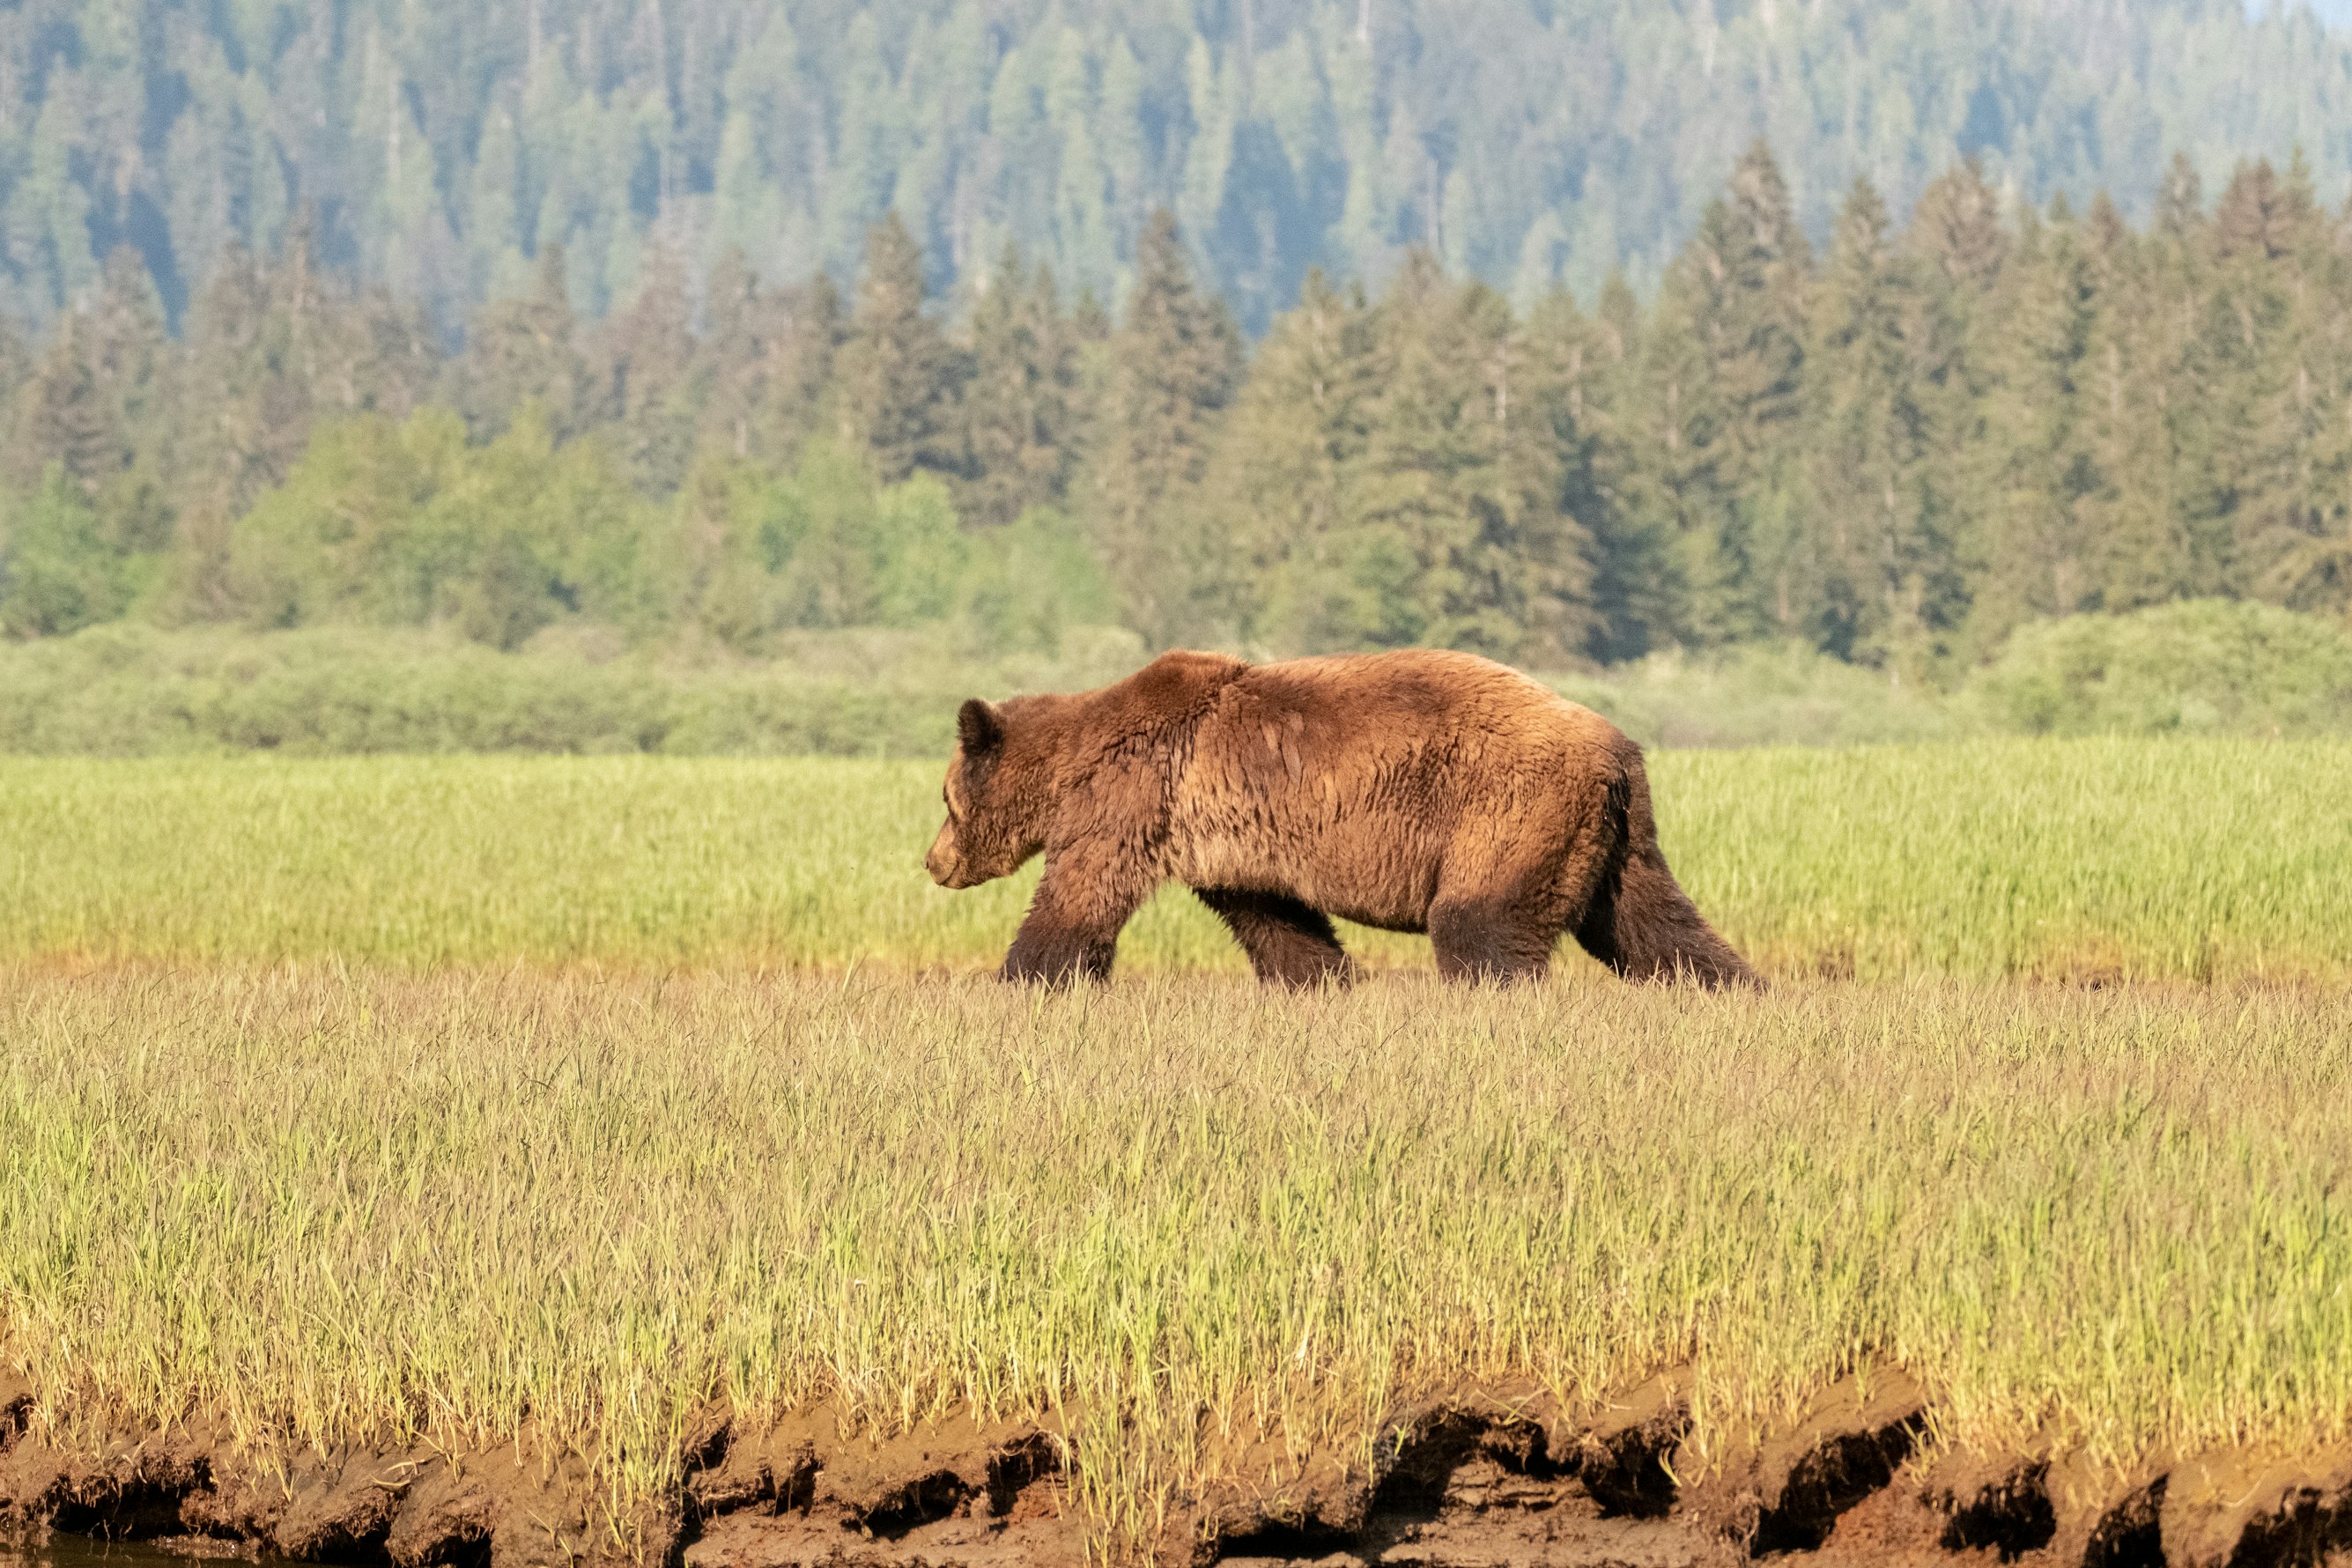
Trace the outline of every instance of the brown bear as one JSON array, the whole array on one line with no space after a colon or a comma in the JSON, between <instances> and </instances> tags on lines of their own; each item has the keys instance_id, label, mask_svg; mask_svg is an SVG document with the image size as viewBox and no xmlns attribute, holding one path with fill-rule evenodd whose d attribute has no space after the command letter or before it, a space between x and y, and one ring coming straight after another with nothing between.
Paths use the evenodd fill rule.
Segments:
<instances>
[{"instance_id":1,"label":"brown bear","mask_svg":"<svg viewBox=\"0 0 2352 1568\"><path fill-rule=\"evenodd\" d=\"M1500 664L1460 652L1409 650L1253 665L1220 655L1171 651L1126 679L1095 691L965 702L943 793L948 816L925 862L937 883L960 889L1008 875L1043 851L1045 873L1002 969L1006 978L1054 981L1108 975L1122 926L1162 881L1182 880L1226 923L1264 982L1297 984L1347 977L1351 968L1328 917L1431 936L1442 974L1504 980L1541 975L1563 931L1622 976L1687 977L1707 985L1759 984L1752 970L1706 922L1672 877L1658 847L1640 749L1608 721Z\"/></svg>"}]
</instances>

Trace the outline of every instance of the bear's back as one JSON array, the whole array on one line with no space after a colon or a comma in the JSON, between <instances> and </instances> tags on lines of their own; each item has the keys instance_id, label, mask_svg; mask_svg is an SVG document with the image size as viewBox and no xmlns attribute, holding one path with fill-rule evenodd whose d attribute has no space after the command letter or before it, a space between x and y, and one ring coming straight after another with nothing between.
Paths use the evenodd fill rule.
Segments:
<instances>
[{"instance_id":1,"label":"bear's back","mask_svg":"<svg viewBox=\"0 0 2352 1568\"><path fill-rule=\"evenodd\" d=\"M1344 746L1405 741L1418 747L1457 747L1500 754L1526 745L1548 752L1561 745L1616 751L1626 742L1621 732L1597 713L1569 701L1524 674L1481 656L1447 650L1417 648L1295 659L1254 667L1234 680L1232 692L1304 715L1333 742Z\"/></svg>"}]
</instances>

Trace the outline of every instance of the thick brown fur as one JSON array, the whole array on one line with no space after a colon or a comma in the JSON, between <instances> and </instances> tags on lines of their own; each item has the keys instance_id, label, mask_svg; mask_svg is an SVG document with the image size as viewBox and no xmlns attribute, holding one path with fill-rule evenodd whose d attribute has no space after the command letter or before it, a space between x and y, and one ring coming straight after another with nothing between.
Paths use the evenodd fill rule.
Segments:
<instances>
[{"instance_id":1,"label":"thick brown fur","mask_svg":"<svg viewBox=\"0 0 2352 1568\"><path fill-rule=\"evenodd\" d=\"M1162 881L1184 881L1224 921L1265 982L1297 984L1348 977L1351 969L1328 917L1432 936L1440 972L1450 977L1510 979L1541 975L1563 931L1628 979L1685 978L1708 985L1760 984L1679 889L1659 849L1640 749L1606 721L1505 667L1468 654L1411 650L1255 665L1215 655L1170 652L1127 679L1091 692L966 702L944 791L950 815L926 860L937 882L961 889L1008 875L1042 852L1045 870L1003 968L1007 978L1056 981L1108 974L1122 926Z\"/></svg>"}]
</instances>

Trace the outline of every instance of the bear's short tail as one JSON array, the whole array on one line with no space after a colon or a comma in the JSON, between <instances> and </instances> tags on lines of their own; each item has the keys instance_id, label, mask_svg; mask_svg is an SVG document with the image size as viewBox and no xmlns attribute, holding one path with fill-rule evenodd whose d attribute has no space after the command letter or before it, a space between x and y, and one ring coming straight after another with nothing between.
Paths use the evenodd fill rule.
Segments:
<instances>
[{"instance_id":1,"label":"bear's short tail","mask_svg":"<svg viewBox=\"0 0 2352 1568\"><path fill-rule=\"evenodd\" d=\"M1709 925L1675 879L1657 844L1645 775L1636 752L1609 790L1603 832L1612 843L1607 864L1586 914L1573 932L1587 952L1621 975L1631 980L1685 980L1711 988L1736 986L1763 989L1762 978Z\"/></svg>"}]
</instances>

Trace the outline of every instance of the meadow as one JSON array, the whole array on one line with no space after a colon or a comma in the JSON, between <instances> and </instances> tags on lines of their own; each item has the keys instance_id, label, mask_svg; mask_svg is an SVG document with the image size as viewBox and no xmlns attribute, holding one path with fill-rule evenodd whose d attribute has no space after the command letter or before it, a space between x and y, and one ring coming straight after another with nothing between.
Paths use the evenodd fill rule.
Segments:
<instances>
[{"instance_id":1,"label":"meadow","mask_svg":"<svg viewBox=\"0 0 2352 1568\"><path fill-rule=\"evenodd\" d=\"M629 1502L677 1486L682 1431L711 1400L771 1412L824 1399L884 1430L949 1410L1059 1415L1083 1455L1075 1483L1098 1550L1123 1554L1250 1454L1365 1456L1386 1413L1429 1389L1528 1380L1575 1410L1665 1366L1687 1368L1695 1406L1685 1461L1703 1470L1857 1364L1899 1363L1932 1394L1935 1446L2073 1454L2121 1472L2149 1456L2229 1447L2298 1455L2352 1441L2352 742L2081 739L1655 755L1653 773L1666 848L1693 896L1776 982L1762 998L1622 985L1570 953L1547 985L1440 991L1419 939L1350 932L1376 973L1349 993L1265 994L1189 895L1165 894L1131 927L1113 985L1061 995L1009 990L990 980L1029 882L947 894L919 870L938 815L935 763L585 757L0 761L0 1372L34 1390L43 1431L92 1436L212 1413L253 1444L530 1442L593 1458L623 1548Z\"/></svg>"},{"instance_id":2,"label":"meadow","mask_svg":"<svg viewBox=\"0 0 2352 1568\"><path fill-rule=\"evenodd\" d=\"M940 818L938 763L824 759L227 757L149 760L0 759L0 957L71 962L331 959L414 967L505 963L976 971L1000 958L1035 875L954 894L926 880L920 858ZM1678 873L1709 917L1771 974L1858 978L2319 979L2352 973L2352 742L2084 740L1983 740L1916 746L1657 753L1651 767L1664 844ZM1121 964L1141 973L1242 972L1238 952L1187 892L1169 889L1136 921L1122 945ZM1423 940L1354 931L1348 938L1371 962L1426 966Z\"/></svg>"}]
</instances>

